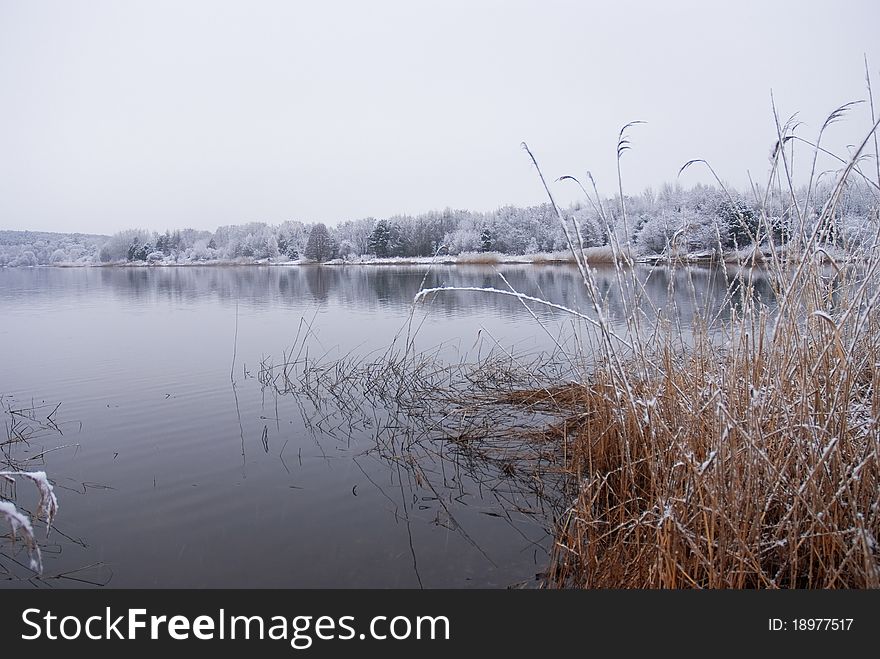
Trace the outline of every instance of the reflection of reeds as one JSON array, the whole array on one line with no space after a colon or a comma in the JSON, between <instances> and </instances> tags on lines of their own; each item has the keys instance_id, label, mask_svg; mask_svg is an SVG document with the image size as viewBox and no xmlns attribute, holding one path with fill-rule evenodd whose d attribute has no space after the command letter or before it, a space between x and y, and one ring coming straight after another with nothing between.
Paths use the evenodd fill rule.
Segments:
<instances>
[{"instance_id":1,"label":"reflection of reeds","mask_svg":"<svg viewBox=\"0 0 880 659\"><path fill-rule=\"evenodd\" d=\"M312 356L302 343L284 354L281 363L262 362L258 377L262 385L281 395L295 395L302 408L307 426L314 432L346 441L355 433L369 433L377 439L379 452L416 452L434 441L448 442L459 454L473 457L478 455L499 466L515 461L522 467L525 453L537 448L530 435L517 436L517 431L534 432L547 420L545 409L540 410L541 422L534 420L539 413L514 398L525 381L537 387L544 381L572 375L555 370L567 366L538 354L530 360L494 352L476 362L446 363L434 352L387 353L370 357L351 355L341 359ZM533 455L535 463L548 460L544 447ZM309 334L303 333L301 341L306 342Z\"/></svg>"},{"instance_id":2,"label":"reflection of reeds","mask_svg":"<svg viewBox=\"0 0 880 659\"><path fill-rule=\"evenodd\" d=\"M456 533L494 565L491 556L480 547L458 517L462 495L479 493L483 514L505 521L519 534L524 519L549 530L553 519L573 493L563 496L566 478L559 441L549 439L542 429L552 420L545 401L533 406L514 397L525 382L536 388L544 382L573 376L564 362L536 354L530 359L493 350L476 362L447 363L434 351L414 352L409 343L398 352L361 356L353 353L340 359L310 355L311 330L304 320L294 347L284 353L281 363L262 362L258 378L271 392L295 397L307 428L319 438L349 444L353 437L369 438L370 447L364 456L381 461L408 493L391 497L377 483L372 484L397 507L408 524L410 501L427 500L438 509L434 522ZM542 541L522 535L529 545L546 557Z\"/></svg>"}]
</instances>

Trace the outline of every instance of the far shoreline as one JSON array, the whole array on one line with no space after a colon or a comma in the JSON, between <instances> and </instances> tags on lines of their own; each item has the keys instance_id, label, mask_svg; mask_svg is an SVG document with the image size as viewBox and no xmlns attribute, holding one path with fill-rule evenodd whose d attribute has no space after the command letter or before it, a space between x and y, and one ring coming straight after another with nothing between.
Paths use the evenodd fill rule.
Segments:
<instances>
[{"instance_id":1,"label":"far shoreline","mask_svg":"<svg viewBox=\"0 0 880 659\"><path fill-rule=\"evenodd\" d=\"M256 259L220 259L179 261L170 259L149 261L63 262L29 265L1 265L0 269L87 268L157 268L222 267L245 267L376 266L494 266L517 265L552 266L576 266L575 258L570 251L516 255L493 252L481 253L477 252L429 257L396 257L338 258L321 262L307 259L288 260ZM743 266L764 266L777 259L781 262L787 261L793 256L785 246L753 248L726 252L708 251L678 254L651 254L633 255L629 252L615 254L610 246L584 248L585 262L591 266L613 266L617 264L651 266L709 266L714 265ZM848 253L841 248L830 248L819 250L824 263L832 263L846 258Z\"/></svg>"}]
</instances>

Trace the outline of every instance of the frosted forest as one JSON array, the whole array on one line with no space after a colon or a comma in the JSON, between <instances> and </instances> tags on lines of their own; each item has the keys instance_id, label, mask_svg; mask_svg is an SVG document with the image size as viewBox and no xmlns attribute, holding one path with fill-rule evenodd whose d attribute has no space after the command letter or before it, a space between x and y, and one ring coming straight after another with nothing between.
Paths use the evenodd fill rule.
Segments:
<instances>
[{"instance_id":1,"label":"frosted forest","mask_svg":"<svg viewBox=\"0 0 880 659\"><path fill-rule=\"evenodd\" d=\"M178 227L161 232L132 228L109 236L0 230L0 266L97 265L136 263L171 264L282 262L364 261L378 259L406 259L437 256L466 257L473 254L523 256L558 254L562 259L567 249L566 235L549 202L527 207L504 206L489 212L447 209L420 214L346 220L334 226L295 220L274 224L256 221L218 228L213 232ZM600 197L586 193L585 200L562 211L572 227L576 220L585 247L602 247L612 242L612 231L619 245L627 245L637 257L728 254L751 248L756 240L784 245L796 233L810 234L833 187L830 178L799 190L795 199L787 191L754 189L748 194L717 186L668 184L658 190L648 189L638 195ZM836 206L832 224L820 232L833 247L848 251L872 249L877 243L880 192L871 178L853 176ZM758 231L762 211L772 231ZM795 208L806 208L805 221L801 222ZM556 181L557 186L580 184L580 181ZM623 201L627 222L621 222Z\"/></svg>"}]
</instances>

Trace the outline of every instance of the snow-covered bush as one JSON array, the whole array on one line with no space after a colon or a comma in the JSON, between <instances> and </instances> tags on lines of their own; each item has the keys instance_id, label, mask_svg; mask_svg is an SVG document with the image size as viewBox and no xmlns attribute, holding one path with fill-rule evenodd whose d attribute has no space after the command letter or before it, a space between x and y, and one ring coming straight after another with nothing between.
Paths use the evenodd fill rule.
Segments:
<instances>
[{"instance_id":1,"label":"snow-covered bush","mask_svg":"<svg viewBox=\"0 0 880 659\"><path fill-rule=\"evenodd\" d=\"M681 223L678 213L665 211L649 216L643 216L638 219L635 237L636 247L640 252L650 254L659 254L668 250L674 237L681 227Z\"/></svg>"},{"instance_id":2,"label":"snow-covered bush","mask_svg":"<svg viewBox=\"0 0 880 659\"><path fill-rule=\"evenodd\" d=\"M357 250L354 244L350 240L344 239L339 242L337 252L338 256L344 259L354 257L352 256L357 256Z\"/></svg>"},{"instance_id":3,"label":"snow-covered bush","mask_svg":"<svg viewBox=\"0 0 880 659\"><path fill-rule=\"evenodd\" d=\"M479 252L481 248L480 232L472 229L458 229L447 234L443 240L443 244L446 245L449 254L456 255L466 252Z\"/></svg>"},{"instance_id":4,"label":"snow-covered bush","mask_svg":"<svg viewBox=\"0 0 880 659\"><path fill-rule=\"evenodd\" d=\"M204 261L217 258L217 251L209 246L209 240L201 239L202 240L197 240L194 246L186 249L184 253L184 261Z\"/></svg>"},{"instance_id":5,"label":"snow-covered bush","mask_svg":"<svg viewBox=\"0 0 880 659\"><path fill-rule=\"evenodd\" d=\"M852 215L846 215L839 220L837 228L839 244L846 249L861 250L869 250L878 247L878 231L880 227L877 219L869 219Z\"/></svg>"},{"instance_id":6,"label":"snow-covered bush","mask_svg":"<svg viewBox=\"0 0 880 659\"><path fill-rule=\"evenodd\" d=\"M279 256L279 248L277 239L274 234L270 234L266 240L267 252L267 256L272 259L277 259Z\"/></svg>"},{"instance_id":7,"label":"snow-covered bush","mask_svg":"<svg viewBox=\"0 0 880 659\"><path fill-rule=\"evenodd\" d=\"M0 519L10 526L13 543L20 536L28 551L31 569L38 573L42 572L42 555L35 538L31 519L17 508L11 501L0 500ZM33 482L37 489L40 497L36 517L45 519L48 534L59 506L52 485L43 471L28 472L24 471L0 471L0 480L14 485L17 477L28 479Z\"/></svg>"},{"instance_id":8,"label":"snow-covered bush","mask_svg":"<svg viewBox=\"0 0 880 659\"><path fill-rule=\"evenodd\" d=\"M30 250L26 250L8 264L13 267L21 267L34 266L38 264L36 256L34 252Z\"/></svg>"},{"instance_id":9,"label":"snow-covered bush","mask_svg":"<svg viewBox=\"0 0 880 659\"><path fill-rule=\"evenodd\" d=\"M665 209L649 217L642 216L638 221L635 238L636 246L641 253L650 254L659 254L671 251L679 253L686 252L696 252L717 249L720 241L723 245L727 238L727 227L715 216L708 218L702 217L694 211L685 208L678 212Z\"/></svg>"},{"instance_id":10,"label":"snow-covered bush","mask_svg":"<svg viewBox=\"0 0 880 659\"><path fill-rule=\"evenodd\" d=\"M605 230L602 226L600 218L594 213L583 208L575 211L569 214L570 219L578 221L576 225L580 227L580 236L583 240L583 247L595 247L605 245L608 241ZM561 244L555 246L554 251L568 248L564 235L560 230ZM578 241L577 230L572 221L572 240Z\"/></svg>"},{"instance_id":11,"label":"snow-covered bush","mask_svg":"<svg viewBox=\"0 0 880 659\"><path fill-rule=\"evenodd\" d=\"M73 244L68 249L66 258L62 260L73 262L80 262L83 258L87 256L88 252L87 248L83 245L79 244Z\"/></svg>"},{"instance_id":12,"label":"snow-covered bush","mask_svg":"<svg viewBox=\"0 0 880 659\"><path fill-rule=\"evenodd\" d=\"M103 262L109 262L129 260L129 250L134 245L142 245L147 244L153 241L154 236L153 232L140 229L129 229L118 232L110 237L102 246L100 250L100 260Z\"/></svg>"},{"instance_id":13,"label":"snow-covered bush","mask_svg":"<svg viewBox=\"0 0 880 659\"><path fill-rule=\"evenodd\" d=\"M734 200L734 203L725 198L716 209L715 214L720 222L720 226L726 230L726 239L724 243L724 247L742 248L761 240L759 233L759 213L743 200Z\"/></svg>"}]
</instances>

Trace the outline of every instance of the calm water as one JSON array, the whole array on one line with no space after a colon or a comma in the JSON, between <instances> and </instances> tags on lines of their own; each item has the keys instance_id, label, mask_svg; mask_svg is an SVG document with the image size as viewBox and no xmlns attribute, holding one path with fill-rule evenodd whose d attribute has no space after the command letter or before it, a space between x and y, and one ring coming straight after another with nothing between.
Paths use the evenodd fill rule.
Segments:
<instances>
[{"instance_id":1,"label":"calm water","mask_svg":"<svg viewBox=\"0 0 880 659\"><path fill-rule=\"evenodd\" d=\"M499 587L535 580L547 558L549 514L529 492L501 494L487 489L464 468L429 488L397 463L370 452L376 438L369 431L330 436L307 426L297 397L268 395L256 377L262 358L279 359L293 344L303 318L311 323L310 351L336 357L384 348L408 321L425 267L281 267L0 269L0 394L15 407L62 404L55 418L64 436L49 435L31 444L25 456L64 445L36 463L53 477L62 507L44 553L45 574L52 586L177 587ZM577 340L579 330L565 314L538 311L547 332L512 298L460 292L440 295L415 310L416 345L456 361L493 349L532 353ZM518 291L587 310L575 269L564 266L505 266L500 269ZM432 269L425 286L505 286L492 267L456 267ZM697 304L717 308L727 288L720 273L697 269L689 274L697 286ZM659 307L670 304L669 273L645 270L648 294ZM0 584L29 585L15 578L24 575L5 541L0 546ZM600 272L600 287L609 294L611 317L621 320L613 272ZM686 310L694 302L681 285L675 301ZM229 381L237 314L235 388ZM27 504L27 486L21 484L18 497ZM62 573L82 580L50 579Z\"/></svg>"}]
</instances>

